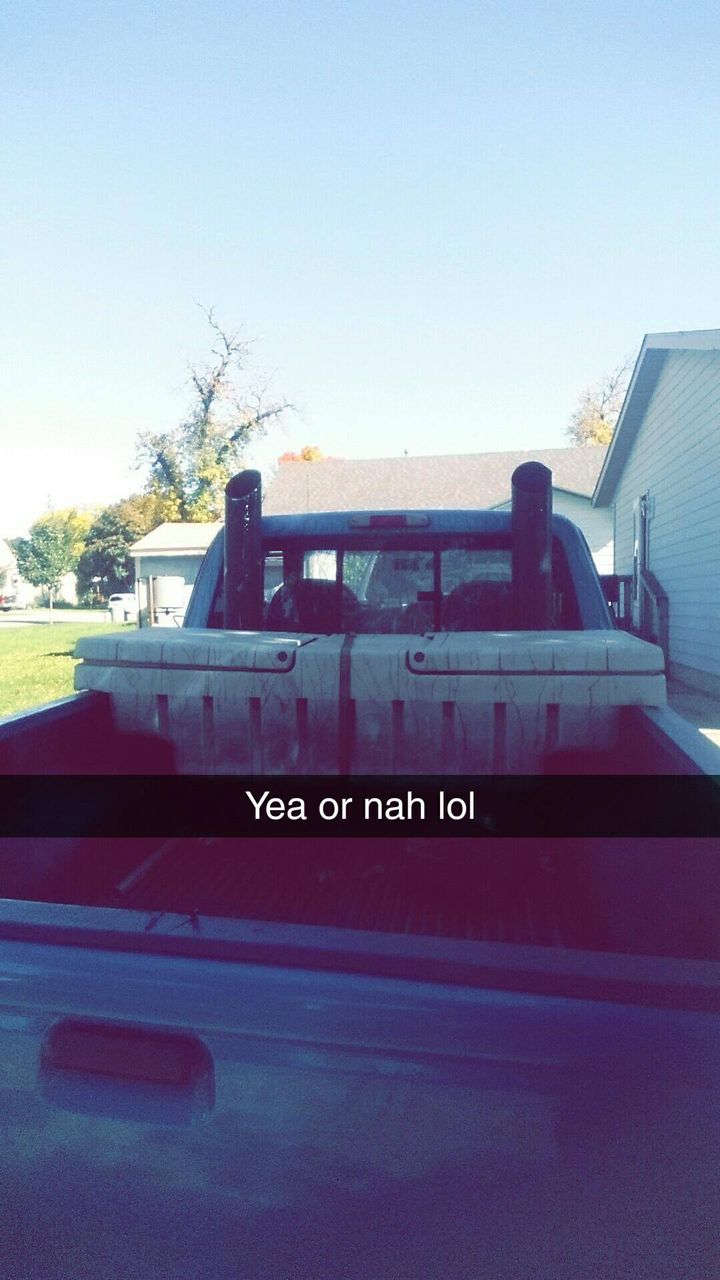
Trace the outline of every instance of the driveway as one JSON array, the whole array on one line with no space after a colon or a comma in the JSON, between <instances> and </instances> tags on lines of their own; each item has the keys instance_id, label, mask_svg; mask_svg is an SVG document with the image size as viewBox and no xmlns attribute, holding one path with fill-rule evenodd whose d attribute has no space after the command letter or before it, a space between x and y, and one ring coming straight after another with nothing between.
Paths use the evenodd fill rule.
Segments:
<instances>
[{"instance_id":1,"label":"driveway","mask_svg":"<svg viewBox=\"0 0 720 1280\"><path fill-rule=\"evenodd\" d=\"M71 609L53 609L53 625L69 623L78 625L107 623L111 621L109 610ZM13 610L6 612L0 612L0 629L7 627L42 625L48 625L50 621L50 609L36 608L25 610Z\"/></svg>"},{"instance_id":2,"label":"driveway","mask_svg":"<svg viewBox=\"0 0 720 1280\"><path fill-rule=\"evenodd\" d=\"M686 686L671 678L668 682L668 703L676 712L698 728L703 735L716 745L720 747L720 699Z\"/></svg>"}]
</instances>

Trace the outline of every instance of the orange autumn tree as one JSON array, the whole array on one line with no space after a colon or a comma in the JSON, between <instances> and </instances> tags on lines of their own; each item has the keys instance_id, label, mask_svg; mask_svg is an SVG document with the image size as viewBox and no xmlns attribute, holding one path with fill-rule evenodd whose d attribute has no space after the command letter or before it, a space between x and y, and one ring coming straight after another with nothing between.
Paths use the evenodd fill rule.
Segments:
<instances>
[{"instance_id":1,"label":"orange autumn tree","mask_svg":"<svg viewBox=\"0 0 720 1280\"><path fill-rule=\"evenodd\" d=\"M299 452L287 451L279 457L278 463L295 462L314 462L324 460L328 460L320 448L315 445L306 445L301 448Z\"/></svg>"}]
</instances>

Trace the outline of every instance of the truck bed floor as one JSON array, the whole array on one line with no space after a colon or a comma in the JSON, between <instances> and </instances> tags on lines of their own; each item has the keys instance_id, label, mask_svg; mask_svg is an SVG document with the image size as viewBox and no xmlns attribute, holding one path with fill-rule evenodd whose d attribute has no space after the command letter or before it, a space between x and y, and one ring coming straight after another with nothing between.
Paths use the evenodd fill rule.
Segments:
<instances>
[{"instance_id":1,"label":"truck bed floor","mask_svg":"<svg viewBox=\"0 0 720 1280\"><path fill-rule=\"evenodd\" d=\"M114 904L136 909L307 924L416 935L554 946L568 945L563 936L556 884L552 870L540 856L493 859L479 842L462 841L352 840L287 840L179 839L166 842L115 885Z\"/></svg>"}]
</instances>

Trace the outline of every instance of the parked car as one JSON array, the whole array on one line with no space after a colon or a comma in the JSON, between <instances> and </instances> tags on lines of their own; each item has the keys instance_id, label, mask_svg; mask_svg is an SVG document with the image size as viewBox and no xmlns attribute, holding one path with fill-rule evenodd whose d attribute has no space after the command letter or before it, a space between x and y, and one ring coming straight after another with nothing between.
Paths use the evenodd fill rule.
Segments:
<instances>
[{"instance_id":1,"label":"parked car","mask_svg":"<svg viewBox=\"0 0 720 1280\"><path fill-rule=\"evenodd\" d=\"M0 595L0 611L6 612L21 607L18 603L16 595L13 593Z\"/></svg>"},{"instance_id":2,"label":"parked car","mask_svg":"<svg viewBox=\"0 0 720 1280\"><path fill-rule=\"evenodd\" d=\"M108 607L111 613L122 609L125 619L133 621L137 619L138 611L138 604L136 595L132 592L126 593L115 593L110 596L108 600Z\"/></svg>"}]
</instances>

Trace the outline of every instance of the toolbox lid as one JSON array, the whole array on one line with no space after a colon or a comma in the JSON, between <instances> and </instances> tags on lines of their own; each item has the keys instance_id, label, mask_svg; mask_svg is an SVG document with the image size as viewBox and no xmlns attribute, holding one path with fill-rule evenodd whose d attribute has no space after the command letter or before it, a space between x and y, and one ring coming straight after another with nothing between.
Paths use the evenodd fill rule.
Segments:
<instances>
[{"instance_id":1,"label":"toolbox lid","mask_svg":"<svg viewBox=\"0 0 720 1280\"><path fill-rule=\"evenodd\" d=\"M511 672L516 675L553 674L573 675L604 674L661 675L665 671L662 649L627 633L607 630L584 631L481 633L441 633L419 637L408 649L408 668L416 674L478 674Z\"/></svg>"},{"instance_id":2,"label":"toolbox lid","mask_svg":"<svg viewBox=\"0 0 720 1280\"><path fill-rule=\"evenodd\" d=\"M297 651L315 638L311 635L280 636L266 633L183 628L175 631L164 628L147 628L139 631L87 636L78 640L74 654L87 666L126 667L282 672L293 668Z\"/></svg>"}]
</instances>

